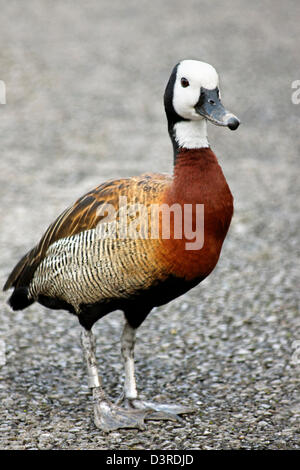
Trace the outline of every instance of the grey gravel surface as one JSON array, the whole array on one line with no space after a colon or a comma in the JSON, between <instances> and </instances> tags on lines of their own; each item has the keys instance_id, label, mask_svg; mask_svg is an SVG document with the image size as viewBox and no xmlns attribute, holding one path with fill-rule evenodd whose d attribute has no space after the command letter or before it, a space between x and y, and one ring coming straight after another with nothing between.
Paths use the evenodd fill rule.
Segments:
<instances>
[{"instance_id":1,"label":"grey gravel surface","mask_svg":"<svg viewBox=\"0 0 300 470\"><path fill-rule=\"evenodd\" d=\"M291 102L291 83L299 78L299 30L300 4L297 0L252 2L240 1L117 0L59 1L33 0L29 2L1 0L0 59L0 78L7 86L7 105L0 105L1 158L0 163L0 280L2 285L15 262L36 243L50 222L77 197L107 178L138 174L145 171L172 171L172 150L168 138L161 96L172 67L182 58L198 58L214 65L220 73L223 99L226 106L241 118L242 124L235 133L209 125L209 137L235 197L235 216L217 268L201 285L164 307L155 309L139 330L136 351L138 385L144 397L193 405L197 411L178 422L149 422L145 431L123 430L105 435L93 426L92 405L79 341L80 329L77 319L63 311L51 311L37 304L21 312L12 313L6 303L7 294L1 293L0 326L0 448L9 449L300 449L299 425L300 411L299 382L300 360L299 275L299 140L300 106ZM106 390L113 399L121 393L123 379L119 342L123 319L121 312L115 312L96 324L97 355Z\"/></svg>"}]
</instances>

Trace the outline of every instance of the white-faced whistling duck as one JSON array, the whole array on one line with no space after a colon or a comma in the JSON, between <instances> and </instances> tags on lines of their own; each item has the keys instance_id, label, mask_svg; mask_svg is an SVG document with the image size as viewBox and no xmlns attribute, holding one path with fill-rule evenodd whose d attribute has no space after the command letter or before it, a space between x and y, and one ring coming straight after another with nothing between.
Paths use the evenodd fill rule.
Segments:
<instances>
[{"instance_id":1,"label":"white-faced whistling duck","mask_svg":"<svg viewBox=\"0 0 300 470\"><path fill-rule=\"evenodd\" d=\"M23 309L36 302L52 309L64 309L76 315L82 327L82 344L87 364L89 388L93 389L95 424L104 431L133 427L143 428L145 419L173 419L192 410L179 405L164 405L138 399L134 369L134 349L136 330L155 306L163 305L194 287L209 275L217 264L233 213L233 198L221 168L207 140L207 121L234 130L240 125L237 117L225 110L220 100L218 73L211 65L195 60L183 60L174 67L164 93L164 101L169 133L174 148L174 167L173 176L149 173L134 177L108 181L87 193L61 214L47 230L38 244L21 259L8 278L3 290L14 287L9 302L13 310ZM105 315L116 310L123 310L125 317L125 324L121 339L121 351L125 366L125 380L123 396L117 404L112 403L104 393L96 366L94 337L91 330L94 323ZM169 227L166 237L163 232L166 221L162 208L169 208ZM139 237L123 230L135 223ZM155 234L152 207L159 208ZM186 223L185 216L191 223L190 231L176 230ZM203 207L203 224L197 224L198 208ZM132 209L137 207L138 225L134 219ZM126 202L120 208L120 200ZM124 218L124 209L128 210Z\"/></svg>"}]
</instances>

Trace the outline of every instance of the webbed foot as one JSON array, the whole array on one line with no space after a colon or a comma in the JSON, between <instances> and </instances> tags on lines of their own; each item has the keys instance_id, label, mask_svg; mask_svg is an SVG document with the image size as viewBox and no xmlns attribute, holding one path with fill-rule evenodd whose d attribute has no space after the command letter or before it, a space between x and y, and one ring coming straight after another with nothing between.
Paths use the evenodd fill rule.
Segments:
<instances>
[{"instance_id":1,"label":"webbed foot","mask_svg":"<svg viewBox=\"0 0 300 470\"><path fill-rule=\"evenodd\" d=\"M131 400L127 399L123 401L125 402L126 409L142 410L146 411L145 420L168 420L177 421L181 420L180 415L192 413L196 411L191 408L185 406L173 404L165 404L153 402L145 400L135 399Z\"/></svg>"},{"instance_id":2,"label":"webbed foot","mask_svg":"<svg viewBox=\"0 0 300 470\"><path fill-rule=\"evenodd\" d=\"M132 408L130 409L125 409L118 406L112 403L107 400L97 401L94 404L94 421L96 426L105 432L108 432L122 428L137 428L142 430L145 429L145 423L144 421L149 411L145 409L141 410Z\"/></svg>"}]
</instances>

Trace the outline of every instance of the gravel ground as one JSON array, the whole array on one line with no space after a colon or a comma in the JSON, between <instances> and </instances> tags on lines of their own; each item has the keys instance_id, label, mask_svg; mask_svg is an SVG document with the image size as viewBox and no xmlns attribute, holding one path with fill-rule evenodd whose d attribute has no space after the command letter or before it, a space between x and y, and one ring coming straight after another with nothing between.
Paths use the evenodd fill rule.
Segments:
<instances>
[{"instance_id":1,"label":"gravel ground","mask_svg":"<svg viewBox=\"0 0 300 470\"><path fill-rule=\"evenodd\" d=\"M64 1L33 0L29 2L1 0L0 59L0 77L7 85L7 105L1 105L0 217L1 285L21 255L35 244L49 223L78 196L108 178L138 174L144 171L172 171L172 152L167 133L162 101L163 91L173 65L183 58L197 58L212 63L220 73L224 104L241 118L243 124L235 133L209 125L209 136L235 197L235 216L218 265L213 274L198 287L164 307L155 309L139 330L136 352L138 384L145 397L172 401L195 406L198 411L179 422L149 422L146 431L124 430L105 435L93 426L91 401L80 345L80 327L75 318L63 311L51 311L36 304L24 311L12 313L6 303L7 293L1 293L0 328L1 363L5 363L0 370L0 448L9 449L300 449L299 424L300 407L299 390L300 352L299 287L299 139L300 105L291 104L292 82L299 78L299 28L300 4L297 0L249 2L245 0L221 1L138 0ZM120 394L123 380L119 349L122 314L116 311L96 324L97 354L106 389L112 398Z\"/></svg>"}]
</instances>

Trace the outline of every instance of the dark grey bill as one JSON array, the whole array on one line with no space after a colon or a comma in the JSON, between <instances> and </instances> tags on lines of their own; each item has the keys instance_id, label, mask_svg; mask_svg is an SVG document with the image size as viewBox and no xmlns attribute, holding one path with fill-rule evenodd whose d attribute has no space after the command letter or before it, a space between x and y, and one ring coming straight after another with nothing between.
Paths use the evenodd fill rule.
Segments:
<instances>
[{"instance_id":1,"label":"dark grey bill","mask_svg":"<svg viewBox=\"0 0 300 470\"><path fill-rule=\"evenodd\" d=\"M204 117L216 125L222 126L226 126L230 129L233 130L237 129L240 123L239 119L234 115L226 110L219 99L219 95L218 88L211 90L206 89L202 88L199 100L195 107L195 111L200 115Z\"/></svg>"}]
</instances>

